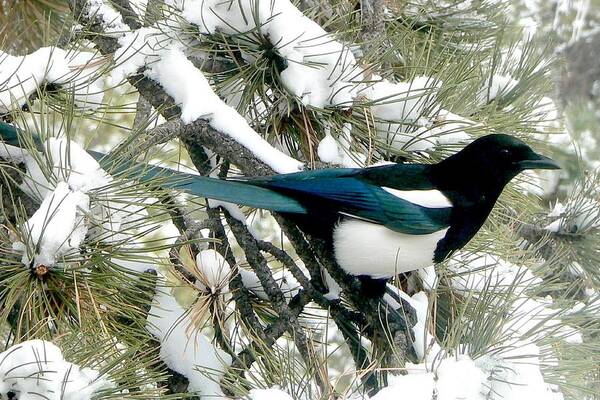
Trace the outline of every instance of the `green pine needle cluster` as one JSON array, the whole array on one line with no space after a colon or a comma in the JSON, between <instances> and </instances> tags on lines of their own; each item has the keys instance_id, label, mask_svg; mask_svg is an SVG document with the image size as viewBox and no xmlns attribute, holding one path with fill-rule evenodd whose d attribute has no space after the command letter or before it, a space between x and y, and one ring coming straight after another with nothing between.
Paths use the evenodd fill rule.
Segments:
<instances>
[{"instance_id":1,"label":"green pine needle cluster","mask_svg":"<svg viewBox=\"0 0 600 400\"><path fill-rule=\"evenodd\" d=\"M546 381L559 385L566 398L597 398L600 379L599 296L600 235L598 211L584 227L552 233L542 229L554 220L547 216L556 201L569 205L598 204L599 174L581 172L591 167L567 146L555 147L552 139L568 130L580 136L585 129L574 129L575 117L566 126L539 104L544 97L553 96L553 75L557 67L546 37L523 38L502 8L516 2L468 1L388 1L379 36L368 44L363 41L362 16L356 1L335 0L304 6L304 11L336 39L351 46L365 72L364 81L373 83L381 77L394 81L408 81L424 75L443 83L435 98L440 107L473 122L464 129L473 138L491 133L510 133L564 162L568 173L555 194L543 199L522 188L530 179L524 176L506 189L485 226L464 253L489 252L531 271L543 283L525 291L532 298L554 297L551 318L580 331L583 344L568 343L555 326L540 324L522 337L507 337L506 324L519 318L517 304L523 282L508 282L500 290L490 278L481 292L460 292L451 284L456 277L446 263L438 267L439 287L429 293L429 330L451 355L466 350L473 357L502 353L518 341L537 337ZM12 247L30 213L20 199L10 195L22 180L22 166L1 162L2 179L12 185L3 189L4 212L0 233L0 319L5 347L36 337L58 343L69 361L98 369L116 383L114 391L101 392L94 398L185 398L188 393L170 393L166 390L169 372L158 354L158 344L145 327L156 284L155 274L132 272L115 260L127 260L166 272L180 302L191 306L193 325L189 330L209 333L216 343L229 342L237 353L249 342L259 343L250 350L256 363L243 379L229 374L220 384L235 396L245 396L250 388L278 385L295 398L317 398L319 376L327 377L327 369L336 370L335 392L349 394L363 392L361 377L377 371L382 362L372 342L365 345L374 362L357 375L347 371L353 360L341 334L328 334L333 325L327 312L311 303L299 317L319 354L311 354L311 364L301 357L290 334L271 345L260 344L260 336L245 324L232 298L204 293L188 280L184 271L194 274L194 247L214 247L213 240L186 238L175 245L159 231L178 211L171 193L160 188L162 178L140 183L137 170L108 170L116 176L110 185L90 192L91 201L111 200L116 208L145 208L147 213L132 221L128 230L116 241L110 233L85 242L80 252L60 261L60 267L45 271L33 271L21 264L21 255ZM260 31L204 35L161 2L150 1L146 16L179 38L189 53L198 54L197 66L202 69L212 63L212 73L206 73L217 95L235 102L236 108L265 139L311 166L319 165L318 146L328 128L336 140L342 140L343 126L352 125L351 150L365 156L365 166L381 161L435 162L460 147L454 143L419 152L396 148L376 133L377 118L372 113L374 102L359 96L349 109L308 107L286 90L279 76L289 63ZM128 160L127 148L142 141L147 130L159 124L160 109L141 114L136 88L128 84L107 88L102 105L93 112L77 109L68 90L40 90L25 110L10 115L24 130L28 149L35 149L32 133L45 138L64 134L80 143L112 150L111 156ZM0 1L0 49L22 55L44 45L58 44L89 49L86 25L74 34L67 3L59 1ZM136 154L138 161L160 161L175 167L193 165L184 148L173 141ZM272 303L252 297L252 305L265 327L277 319ZM489 101L486 91L497 75L510 76L517 84ZM201 201L188 200L192 218L203 220L209 212ZM398 285L418 291L425 285L414 276L400 278ZM261 214L255 216L266 232L278 232L275 221ZM49 161L39 152L37 162L50 180L55 179ZM233 240L230 250L240 268L249 266ZM100 75L109 73L117 60L100 57ZM584 210L571 207L564 219L575 222ZM534 227L535 241L526 241L521 227ZM296 260L290 244L278 237L276 241ZM432 129L448 123L431 115ZM268 260L273 271L283 269L280 261ZM595 291L596 299L585 294Z\"/></svg>"}]
</instances>

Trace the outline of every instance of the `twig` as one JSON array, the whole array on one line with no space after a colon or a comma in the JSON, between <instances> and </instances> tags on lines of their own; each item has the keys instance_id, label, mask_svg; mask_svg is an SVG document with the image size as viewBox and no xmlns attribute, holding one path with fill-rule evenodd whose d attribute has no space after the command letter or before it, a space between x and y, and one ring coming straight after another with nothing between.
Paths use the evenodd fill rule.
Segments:
<instances>
[{"instance_id":1,"label":"twig","mask_svg":"<svg viewBox=\"0 0 600 400\"><path fill-rule=\"evenodd\" d=\"M236 361L232 366L233 369L242 372L248 369L256 359L254 355L259 349L265 346L272 346L288 329L288 324L283 319L279 318L263 330L263 334L267 339L264 341L255 342L243 350L239 353ZM304 308L311 300L310 296L303 290L301 290L291 299L288 305L293 314L296 318L300 315Z\"/></svg>"},{"instance_id":2,"label":"twig","mask_svg":"<svg viewBox=\"0 0 600 400\"><path fill-rule=\"evenodd\" d=\"M111 151L111 155L117 155L123 159L132 159L147 151L153 146L165 143L173 139L178 137L182 134L181 123L179 120L172 120L156 127L136 137L127 140ZM142 95L139 100L144 99Z\"/></svg>"},{"instance_id":3,"label":"twig","mask_svg":"<svg viewBox=\"0 0 600 400\"><path fill-rule=\"evenodd\" d=\"M362 35L362 46L366 53L369 53L372 49L377 47L377 43L384 35L384 22L385 0L360 0L362 23L361 31Z\"/></svg>"},{"instance_id":4,"label":"twig","mask_svg":"<svg viewBox=\"0 0 600 400\"><path fill-rule=\"evenodd\" d=\"M132 8L129 0L110 0L116 10L121 14L123 18L123 22L128 25L130 29L134 30L142 27L142 23L140 21L136 12Z\"/></svg>"}]
</instances>

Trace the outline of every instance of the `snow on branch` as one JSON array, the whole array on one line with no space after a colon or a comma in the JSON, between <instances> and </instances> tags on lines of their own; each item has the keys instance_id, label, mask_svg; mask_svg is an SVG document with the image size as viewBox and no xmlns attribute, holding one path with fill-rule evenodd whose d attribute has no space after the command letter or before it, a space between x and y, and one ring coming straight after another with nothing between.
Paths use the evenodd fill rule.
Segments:
<instances>
[{"instance_id":1,"label":"snow on branch","mask_svg":"<svg viewBox=\"0 0 600 400\"><path fill-rule=\"evenodd\" d=\"M470 138L463 128L474 123L440 108L437 97L442 82L432 77L419 76L408 82L393 83L375 76L374 81L381 80L373 85L367 85L364 81L364 70L358 65L349 45L337 40L314 21L305 16L289 0L246 0L237 2L213 0L171 0L171 5L182 10L183 18L196 25L203 34L225 33L233 36L258 31L269 40L281 57L287 61L287 66L280 74L281 81L290 92L301 99L304 104L320 108L331 106L351 107L360 93L373 103L372 111L377 120L376 125L379 136L394 147L403 150L420 151L429 149L439 144L457 143ZM335 143L331 135L326 136L320 150L321 160L351 167L364 165L364 161L350 150L350 133L342 132L340 140ZM434 118L423 119L426 113Z\"/></svg>"},{"instance_id":2,"label":"snow on branch","mask_svg":"<svg viewBox=\"0 0 600 400\"><path fill-rule=\"evenodd\" d=\"M369 86L363 82L363 70L357 63L348 45L336 40L316 23L305 16L287 0L227 2L207 1L168 1L187 22L196 25L202 34L226 33L233 38L257 30L270 41L287 65L280 75L283 84L306 104L315 107L337 106L350 107L360 94L372 103L378 133L381 139L400 149L414 151L425 150L440 144L456 143L469 138L464 129L474 123L440 108L436 98L441 82L431 77L418 77L408 82L392 83L384 80ZM235 110L224 103L214 92L205 76L186 57L187 38L179 33L176 23L163 21L160 25L135 30L118 39L119 47L114 55L116 64L109 77L109 85L115 85L141 71L148 77L157 82L181 109L182 122L188 124L201 118L207 120L214 129L230 136L277 172L286 173L301 170L300 163L275 149L260 137ZM350 150L351 129L345 129L340 139L328 134L319 152L324 162L333 162L352 167L364 165L364 159Z\"/></svg>"},{"instance_id":3,"label":"snow on branch","mask_svg":"<svg viewBox=\"0 0 600 400\"><path fill-rule=\"evenodd\" d=\"M26 174L23 182L20 186L22 190L35 198L44 199L53 188L57 182L63 181L67 183L70 189L87 193L92 190L110 184L111 178L100 166L97 161L76 142L63 137L57 138L51 137L43 145L44 157L47 162L41 160L39 154L35 155L24 150L23 162L26 169Z\"/></svg>"},{"instance_id":4,"label":"snow on branch","mask_svg":"<svg viewBox=\"0 0 600 400\"><path fill-rule=\"evenodd\" d=\"M61 351L57 346L50 342L41 340L29 340L13 346L0 354L0 397L5 398L26 399L41 398L51 400L88 400L98 391L115 387L114 383L100 376L99 372L90 368L83 368L65 360Z\"/></svg>"},{"instance_id":5,"label":"snow on branch","mask_svg":"<svg viewBox=\"0 0 600 400\"><path fill-rule=\"evenodd\" d=\"M189 327L193 324L189 312L180 306L174 297L165 291L164 286L165 282L164 277L159 279L155 296L148 317L147 330L161 341L160 357L169 368L185 376L189 381L189 391L207 398L220 398L224 396L219 384L232 360L230 355L214 346L208 338L200 332L195 332L189 336L187 332Z\"/></svg>"},{"instance_id":6,"label":"snow on branch","mask_svg":"<svg viewBox=\"0 0 600 400\"><path fill-rule=\"evenodd\" d=\"M77 252L79 246L83 241L87 232L87 227L84 221L85 212L89 210L89 197L80 191L71 191L65 182L60 182L52 192L48 192L40 207L29 220L21 226L22 241L16 239L13 245L14 249L23 252L22 263L28 266L46 268L55 264L58 258L70 252Z\"/></svg>"},{"instance_id":7,"label":"snow on branch","mask_svg":"<svg viewBox=\"0 0 600 400\"><path fill-rule=\"evenodd\" d=\"M409 81L403 82L394 82L375 76L374 82L361 92L372 104L371 110L375 118L375 125L379 137L386 143L399 150L410 151L422 151L430 149L440 144L460 143L471 138L463 129L475 126L475 122L466 119L441 108L439 103L438 96L442 84L441 80L426 76L418 76Z\"/></svg>"},{"instance_id":8,"label":"snow on branch","mask_svg":"<svg viewBox=\"0 0 600 400\"><path fill-rule=\"evenodd\" d=\"M293 398L288 394L280 389L276 387L265 389L253 389L249 391L248 396L250 400L292 400Z\"/></svg>"},{"instance_id":9,"label":"snow on branch","mask_svg":"<svg viewBox=\"0 0 600 400\"><path fill-rule=\"evenodd\" d=\"M26 104L29 97L41 86L45 84L56 84L73 91L74 101L78 107L94 109L101 104L104 91L103 80L99 74L99 64L95 59L97 54L93 52L68 52L57 47L45 47L25 56L14 56L0 51L0 113L5 114Z\"/></svg>"},{"instance_id":10,"label":"snow on branch","mask_svg":"<svg viewBox=\"0 0 600 400\"><path fill-rule=\"evenodd\" d=\"M600 171L596 170L576 182L571 190L565 204L557 202L552 211L548 216L554 220L543 229L549 232L567 235L581 235L592 230L596 230L600 228L600 203L598 200L600 191L597 187L600 175Z\"/></svg>"},{"instance_id":11,"label":"snow on branch","mask_svg":"<svg viewBox=\"0 0 600 400\"><path fill-rule=\"evenodd\" d=\"M370 399L375 400L393 399L404 396L409 398L432 399L435 392L438 399L464 399L515 400L527 398L543 400L553 400L562 399L562 394L552 385L545 381L542 370L548 351L535 343L539 338L527 336L542 324L548 325L556 322L551 316L553 312L531 299L522 297L512 305L521 313L515 317L524 323L517 327L513 320L508 320L502 334L502 340L497 343L494 348L481 355L469 354L469 344L459 344L453 352L446 352L429 332L431 323L428 317L430 310L429 301L426 292L419 292L410 297L395 287L388 285L392 292L415 308L418 320L413 329L415 339L412 345L421 363L406 363L406 375L392 376L388 377L388 385ZM388 293L384 298L388 304L399 307L399 302ZM473 281L476 288L480 281ZM511 270L506 278L510 280ZM537 305L531 308L531 301ZM481 261L477 258L477 267Z\"/></svg>"},{"instance_id":12,"label":"snow on branch","mask_svg":"<svg viewBox=\"0 0 600 400\"><path fill-rule=\"evenodd\" d=\"M189 61L183 52L181 44L168 38L167 34L156 28L142 28L126 35L118 41L121 46L115 54L115 60L122 61L111 73L111 82L116 83L135 73L141 68L146 67L144 74L160 84L168 95L172 97L181 110L181 121L188 124L200 119L206 119L214 129L229 136L248 149L259 159L279 173L297 172L303 168L301 163L273 147L248 125L247 121L234 109L221 100L214 92L202 72Z\"/></svg>"},{"instance_id":13,"label":"snow on branch","mask_svg":"<svg viewBox=\"0 0 600 400\"><path fill-rule=\"evenodd\" d=\"M207 118L213 128L230 136L245 147L251 149L256 156L275 170L280 173L296 172L302 169L301 163L277 150L255 132L240 114L221 100L212 90L204 75L188 60L181 50L171 48L165 55L146 72L147 76L159 82L178 104L182 104L182 121L186 123L202 117Z\"/></svg>"},{"instance_id":14,"label":"snow on branch","mask_svg":"<svg viewBox=\"0 0 600 400\"><path fill-rule=\"evenodd\" d=\"M552 363L556 355L547 341L549 337L574 344L582 344L582 333L560 320L578 311L577 307L565 310L557 308L550 297L533 297L527 293L542 288L543 281L533 275L529 269L512 263L492 254L459 252L448 262L449 283L456 293L467 293L478 301L483 298L490 302L491 308L484 314L491 320L496 320L494 313L502 314L504 319L495 332L496 336L484 354L478 353L470 341L452 345L451 349L445 349L430 332L432 323L429 319L430 310L429 299L425 292L416 293L411 297L390 284L384 300L394 308L400 308L400 299L407 302L416 310L417 322L413 327L414 338L413 346L420 363L407 365L407 375L392 378L388 386L372 398L377 400L397 397L401 393L410 397L429 399L435 391L438 399L451 399L458 398L504 400L531 398L546 400L562 399L562 395L553 384L546 382L542 370L548 362ZM470 330L477 331L484 321L474 321Z\"/></svg>"},{"instance_id":15,"label":"snow on branch","mask_svg":"<svg viewBox=\"0 0 600 400\"><path fill-rule=\"evenodd\" d=\"M87 18L92 18L96 17L101 19L105 33L121 34L129 31L129 27L124 22L120 13L115 10L112 6L103 0L88 0L88 6L85 10Z\"/></svg>"},{"instance_id":16,"label":"snow on branch","mask_svg":"<svg viewBox=\"0 0 600 400\"><path fill-rule=\"evenodd\" d=\"M288 65L281 73L281 81L291 93L301 98L303 103L314 107L337 106L350 107L358 92L358 83L363 80L362 69L358 66L349 46L337 40L314 21L307 17L288 0L253 0L231 1L209 0L170 0L171 4L183 11L182 16L189 22L198 26L201 33L212 34L218 31L226 34L237 35L257 30L268 39L282 57L287 60Z\"/></svg>"},{"instance_id":17,"label":"snow on branch","mask_svg":"<svg viewBox=\"0 0 600 400\"><path fill-rule=\"evenodd\" d=\"M29 220L19 224L12 236L13 248L22 254L21 263L32 268L49 268L69 256L78 256L80 246L85 240L115 243L126 240L131 231L144 215L144 200L130 198L125 203L119 197L119 185L114 183L114 178L101 168L97 161L75 142L64 138L50 138L42 145L43 153L31 152L24 149L7 154L11 158L25 165L25 172L22 177L21 190L33 198L41 200L41 205Z\"/></svg>"}]
</instances>

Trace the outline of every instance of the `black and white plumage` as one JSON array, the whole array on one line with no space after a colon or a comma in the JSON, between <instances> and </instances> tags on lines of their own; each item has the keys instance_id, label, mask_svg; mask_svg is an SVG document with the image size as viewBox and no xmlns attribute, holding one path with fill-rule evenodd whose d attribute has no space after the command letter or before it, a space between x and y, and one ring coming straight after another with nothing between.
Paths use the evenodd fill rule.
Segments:
<instances>
[{"instance_id":1,"label":"black and white plumage","mask_svg":"<svg viewBox=\"0 0 600 400\"><path fill-rule=\"evenodd\" d=\"M524 169L559 169L558 163L536 153L522 141L507 135L497 134L479 138L459 152L436 164L396 164L360 169L328 169L244 180L239 183L260 187L293 200L293 206L272 209L290 217L308 232L327 240L331 245L338 263L347 272L353 275L382 279L389 278L400 273L428 266L443 260L452 252L464 246L480 229L507 183Z\"/></svg>"},{"instance_id":2,"label":"black and white plumage","mask_svg":"<svg viewBox=\"0 0 600 400\"><path fill-rule=\"evenodd\" d=\"M508 135L494 134L479 138L457 153L436 164L396 164L367 168L353 168L325 169L264 177L233 180L223 180L184 174L156 167L139 168L142 172L141 179L152 179L157 175L167 176L166 186L187 191L194 195L275 211L293 220L306 232L324 239L331 247L340 266L352 275L381 279L443 261L448 255L466 245L482 226L504 188L517 174L528 169L556 169L561 168L552 160L536 153L524 142ZM3 122L0 126L0 135L7 144L19 145L17 129ZM102 154L90 152L103 165L113 162Z\"/></svg>"}]
</instances>

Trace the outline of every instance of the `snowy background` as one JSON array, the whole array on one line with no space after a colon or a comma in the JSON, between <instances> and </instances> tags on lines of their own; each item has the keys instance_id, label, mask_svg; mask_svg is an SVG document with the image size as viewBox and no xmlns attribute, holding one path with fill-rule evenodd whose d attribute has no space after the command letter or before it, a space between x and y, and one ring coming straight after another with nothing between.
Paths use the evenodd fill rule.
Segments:
<instances>
[{"instance_id":1,"label":"snowy background","mask_svg":"<svg viewBox=\"0 0 600 400\"><path fill-rule=\"evenodd\" d=\"M30 18L25 11L0 0L0 12L14 22L0 27L0 113L24 130L24 148L1 145L3 182L15 196L3 194L3 207L17 210L2 217L1 317L4 351L0 356L0 393L5 399L180 398L189 394L201 398L296 399L339 398L358 399L598 399L600 354L598 316L600 312L598 166L598 53L600 8L592 1L390 1L363 6L363 20L354 15L352 2L330 2L170 0L163 2L90 0L73 2L81 6L81 21L59 18L59 38L50 41L51 33L23 38L13 32ZM295 323L271 338L280 314L302 301L309 268L270 214L171 193L161 190L161 177L142 185L133 171L98 162L86 149L212 176L293 172L315 166L361 167L386 162L434 162L489 131L514 133L563 163L564 172L525 174L506 190L488 224L469 246L438 267L416 271L394 281L383 301L387 310L402 310L401 303L410 305L415 313L409 343L399 356L390 344L393 362L378 358L381 342L358 330L358 342L373 362L359 366L332 310L340 304L353 312L352 303L327 273L328 293L303 305ZM222 141L195 152L188 126L219 134ZM247 246L255 238L264 241L261 250L276 291L253 262ZM15 206L17 195L33 199L33 213ZM363 385L371 375L378 377L382 390L367 392ZM242 355L255 361L246 371L238 362ZM67 16L69 7L58 2L55 7ZM231 217L225 220L217 209L222 206ZM243 161L256 159L263 171ZM168 94L170 101L149 94ZM248 313L257 321L249 327Z\"/></svg>"}]
</instances>

